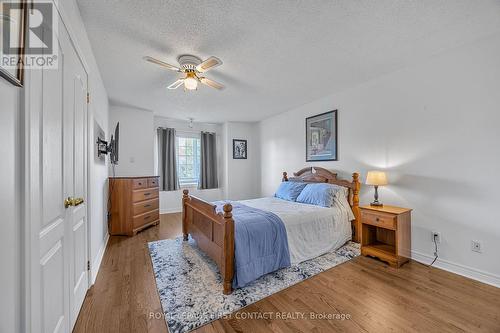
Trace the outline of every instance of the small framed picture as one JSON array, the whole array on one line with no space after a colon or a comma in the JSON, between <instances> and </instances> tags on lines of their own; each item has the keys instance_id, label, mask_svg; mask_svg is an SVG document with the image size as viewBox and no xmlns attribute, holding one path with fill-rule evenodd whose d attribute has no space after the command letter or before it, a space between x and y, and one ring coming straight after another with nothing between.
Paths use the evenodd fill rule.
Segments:
<instances>
[{"instance_id":1,"label":"small framed picture","mask_svg":"<svg viewBox=\"0 0 500 333\"><path fill-rule=\"evenodd\" d=\"M334 161L338 160L337 151L337 110L335 110L306 118L306 161Z\"/></svg>"},{"instance_id":2,"label":"small framed picture","mask_svg":"<svg viewBox=\"0 0 500 333\"><path fill-rule=\"evenodd\" d=\"M23 87L23 77L24 71L23 67L25 44L27 13L27 4L26 0L7 2L0 1L0 62L0 77L2 77L13 85Z\"/></svg>"},{"instance_id":3,"label":"small framed picture","mask_svg":"<svg viewBox=\"0 0 500 333\"><path fill-rule=\"evenodd\" d=\"M239 139L233 139L233 159L247 159L247 140Z\"/></svg>"}]
</instances>

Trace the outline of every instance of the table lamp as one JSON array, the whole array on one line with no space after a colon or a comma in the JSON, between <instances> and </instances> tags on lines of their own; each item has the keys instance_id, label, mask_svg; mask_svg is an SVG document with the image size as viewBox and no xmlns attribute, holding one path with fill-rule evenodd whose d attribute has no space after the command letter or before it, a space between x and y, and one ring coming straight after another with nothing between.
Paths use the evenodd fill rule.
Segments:
<instances>
[{"instance_id":1,"label":"table lamp","mask_svg":"<svg viewBox=\"0 0 500 333\"><path fill-rule=\"evenodd\" d=\"M373 206L383 206L383 204L379 202L378 197L378 186L382 186L388 184L386 173L382 171L369 171L367 174L366 180L366 184L369 185L373 185L375 189L374 197L374 201L369 205Z\"/></svg>"}]
</instances>

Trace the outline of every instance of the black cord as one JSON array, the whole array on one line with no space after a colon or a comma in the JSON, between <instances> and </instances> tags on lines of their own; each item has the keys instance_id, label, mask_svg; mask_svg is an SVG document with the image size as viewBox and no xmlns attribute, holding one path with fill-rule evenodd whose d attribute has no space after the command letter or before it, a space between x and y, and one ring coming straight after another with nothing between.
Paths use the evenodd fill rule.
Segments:
<instances>
[{"instance_id":1,"label":"black cord","mask_svg":"<svg viewBox=\"0 0 500 333\"><path fill-rule=\"evenodd\" d=\"M111 212L111 199L114 188L114 181L113 181L110 186L110 190L108 196L108 200L107 221L109 225L109 223ZM115 176L115 164L111 162L112 169L112 173L113 179Z\"/></svg>"},{"instance_id":2,"label":"black cord","mask_svg":"<svg viewBox=\"0 0 500 333\"><path fill-rule=\"evenodd\" d=\"M434 260L426 267L430 267L435 263L438 258L438 247L436 239L436 235L434 235L433 240L434 240L435 248L435 253L434 251L435 256Z\"/></svg>"}]
</instances>

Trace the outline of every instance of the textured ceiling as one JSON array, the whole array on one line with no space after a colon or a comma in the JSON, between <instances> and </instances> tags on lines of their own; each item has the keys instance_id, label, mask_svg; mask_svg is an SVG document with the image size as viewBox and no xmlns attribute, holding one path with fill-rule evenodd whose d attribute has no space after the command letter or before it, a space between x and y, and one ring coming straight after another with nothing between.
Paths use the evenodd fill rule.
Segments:
<instances>
[{"instance_id":1,"label":"textured ceiling","mask_svg":"<svg viewBox=\"0 0 500 333\"><path fill-rule=\"evenodd\" d=\"M455 0L441 1L368 0L312 1L283 0L273 1L237 1L217 0L213 1L117 0L77 0L111 102L152 110L158 115L180 119L194 117L196 121L220 122L225 121L257 121L324 96L359 84L384 74L418 62L440 52L500 31L500 1ZM176 80L177 74L141 60L144 55L151 55L176 66L178 54L195 54L203 59L213 55L223 60L224 64L206 75L228 86L223 92L201 86L197 92L171 91L165 87Z\"/></svg>"}]
</instances>

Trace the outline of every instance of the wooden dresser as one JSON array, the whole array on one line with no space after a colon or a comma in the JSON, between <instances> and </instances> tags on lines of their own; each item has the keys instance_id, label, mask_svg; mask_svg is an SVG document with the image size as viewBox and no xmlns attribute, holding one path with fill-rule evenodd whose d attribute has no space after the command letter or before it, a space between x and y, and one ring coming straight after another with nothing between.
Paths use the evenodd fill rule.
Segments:
<instances>
[{"instance_id":1,"label":"wooden dresser","mask_svg":"<svg viewBox=\"0 0 500 333\"><path fill-rule=\"evenodd\" d=\"M361 206L361 251L362 255L376 257L394 267L399 267L411 258L411 209L389 206Z\"/></svg>"},{"instance_id":2,"label":"wooden dresser","mask_svg":"<svg viewBox=\"0 0 500 333\"><path fill-rule=\"evenodd\" d=\"M108 207L110 215L108 227L110 235L126 235L130 236L134 235L139 231L149 226L159 224L159 196L158 177L109 177L109 187L110 207Z\"/></svg>"}]
</instances>

